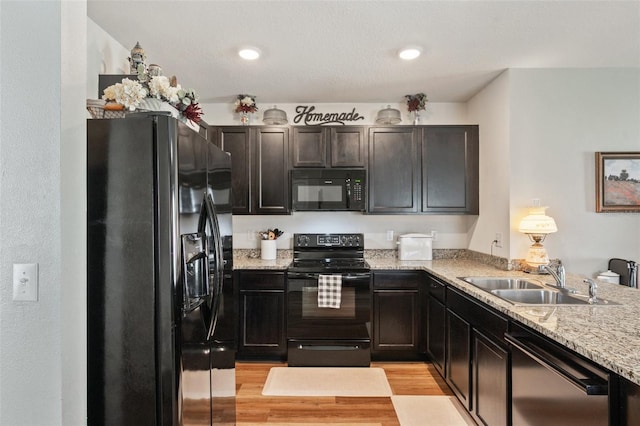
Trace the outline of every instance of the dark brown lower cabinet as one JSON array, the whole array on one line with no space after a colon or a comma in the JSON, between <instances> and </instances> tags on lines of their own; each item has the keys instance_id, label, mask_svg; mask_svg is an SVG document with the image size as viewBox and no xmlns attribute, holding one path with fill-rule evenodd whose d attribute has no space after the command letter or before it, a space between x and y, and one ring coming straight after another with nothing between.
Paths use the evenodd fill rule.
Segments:
<instances>
[{"instance_id":1,"label":"dark brown lower cabinet","mask_svg":"<svg viewBox=\"0 0 640 426\"><path fill-rule=\"evenodd\" d=\"M445 378L446 346L446 307L444 303L445 285L432 277L429 277L427 284L427 293L425 305L426 319L424 326L426 331L424 336L426 353L436 369Z\"/></svg>"},{"instance_id":2,"label":"dark brown lower cabinet","mask_svg":"<svg viewBox=\"0 0 640 426\"><path fill-rule=\"evenodd\" d=\"M240 313L238 359L248 359L269 360L273 359L282 360L286 359L285 311L284 272L260 272L254 271L248 272L242 271L237 274L239 285L239 309Z\"/></svg>"},{"instance_id":3,"label":"dark brown lower cabinet","mask_svg":"<svg viewBox=\"0 0 640 426\"><path fill-rule=\"evenodd\" d=\"M373 275L373 316L372 359L387 360L421 360L419 336L421 316L419 289L426 278L422 271L375 271Z\"/></svg>"},{"instance_id":4,"label":"dark brown lower cabinet","mask_svg":"<svg viewBox=\"0 0 640 426\"><path fill-rule=\"evenodd\" d=\"M374 357L385 358L385 354L393 358L418 359L418 337L416 319L418 303L418 290L387 290L385 291L375 291L373 297L374 309L374 328L375 332L373 350ZM396 352L390 355L389 351Z\"/></svg>"},{"instance_id":5,"label":"dark brown lower cabinet","mask_svg":"<svg viewBox=\"0 0 640 426\"><path fill-rule=\"evenodd\" d=\"M473 338L473 351L474 355L472 369L473 373L472 412L475 418L485 425L498 426L507 425L509 416L507 379L509 374L509 353L490 338L475 329L472 334Z\"/></svg>"},{"instance_id":6,"label":"dark brown lower cabinet","mask_svg":"<svg viewBox=\"0 0 640 426\"><path fill-rule=\"evenodd\" d=\"M627 380L628 379L620 378L621 403L620 424L629 426L634 425L640 425L640 386Z\"/></svg>"},{"instance_id":7,"label":"dark brown lower cabinet","mask_svg":"<svg viewBox=\"0 0 640 426\"><path fill-rule=\"evenodd\" d=\"M446 344L445 379L460 401L479 424L495 426L509 425L511 416L509 387L510 367L510 357L504 335L507 331L509 322L507 318L453 288L447 286L446 293Z\"/></svg>"},{"instance_id":8,"label":"dark brown lower cabinet","mask_svg":"<svg viewBox=\"0 0 640 426\"><path fill-rule=\"evenodd\" d=\"M471 373L471 327L469 323L454 312L448 309L447 312L447 343L446 372L446 380L449 385L463 405L469 410L471 409L470 387Z\"/></svg>"}]
</instances>

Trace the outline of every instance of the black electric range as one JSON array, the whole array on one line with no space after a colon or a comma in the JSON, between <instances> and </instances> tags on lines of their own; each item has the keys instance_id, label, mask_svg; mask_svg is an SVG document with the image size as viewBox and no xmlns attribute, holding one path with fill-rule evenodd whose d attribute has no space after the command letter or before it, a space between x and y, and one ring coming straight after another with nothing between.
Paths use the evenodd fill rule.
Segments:
<instances>
[{"instance_id":1,"label":"black electric range","mask_svg":"<svg viewBox=\"0 0 640 426\"><path fill-rule=\"evenodd\" d=\"M364 234L294 234L294 256L293 261L287 272L287 321L288 365L293 366L366 366L370 365L371 319L371 277L370 268L364 258ZM340 276L341 301L338 307L320 307L319 302L320 284L321 276Z\"/></svg>"}]
</instances>

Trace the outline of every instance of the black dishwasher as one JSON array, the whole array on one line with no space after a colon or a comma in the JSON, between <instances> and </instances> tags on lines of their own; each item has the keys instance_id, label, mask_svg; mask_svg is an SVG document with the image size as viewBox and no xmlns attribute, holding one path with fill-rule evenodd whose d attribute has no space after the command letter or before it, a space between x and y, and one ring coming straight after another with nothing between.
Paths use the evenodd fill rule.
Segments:
<instances>
[{"instance_id":1,"label":"black dishwasher","mask_svg":"<svg viewBox=\"0 0 640 426\"><path fill-rule=\"evenodd\" d=\"M598 426L616 424L616 419L609 419L609 395L615 396L617 392L613 389L615 380L611 381L608 371L577 355L557 344L525 328L514 325L510 333L504 336L511 346L512 360L512 424L519 426L531 425Z\"/></svg>"}]
</instances>

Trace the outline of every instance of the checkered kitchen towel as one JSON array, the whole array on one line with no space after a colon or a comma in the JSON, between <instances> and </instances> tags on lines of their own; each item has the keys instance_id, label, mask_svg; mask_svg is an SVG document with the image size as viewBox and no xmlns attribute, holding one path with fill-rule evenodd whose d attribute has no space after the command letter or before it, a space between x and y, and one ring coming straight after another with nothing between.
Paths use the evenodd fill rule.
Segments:
<instances>
[{"instance_id":1,"label":"checkered kitchen towel","mask_svg":"<svg viewBox=\"0 0 640 426\"><path fill-rule=\"evenodd\" d=\"M324 275L320 274L318 277L318 307L323 308L331 308L340 309L341 301L341 287L342 275Z\"/></svg>"}]
</instances>

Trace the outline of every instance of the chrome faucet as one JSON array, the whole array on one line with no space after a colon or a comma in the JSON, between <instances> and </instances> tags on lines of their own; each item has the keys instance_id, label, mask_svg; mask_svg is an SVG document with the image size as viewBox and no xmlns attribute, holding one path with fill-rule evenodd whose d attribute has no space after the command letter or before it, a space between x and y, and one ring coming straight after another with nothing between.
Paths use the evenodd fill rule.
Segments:
<instances>
[{"instance_id":1,"label":"chrome faucet","mask_svg":"<svg viewBox=\"0 0 640 426\"><path fill-rule=\"evenodd\" d=\"M597 304L597 294L596 296L597 283L593 279L587 278L582 281L589 284L589 300L588 300L590 304Z\"/></svg>"},{"instance_id":2,"label":"chrome faucet","mask_svg":"<svg viewBox=\"0 0 640 426\"><path fill-rule=\"evenodd\" d=\"M556 288L565 288L565 269L563 265L559 264L555 270L548 265L542 265L543 270L547 272L552 275L556 282Z\"/></svg>"},{"instance_id":3,"label":"chrome faucet","mask_svg":"<svg viewBox=\"0 0 640 426\"><path fill-rule=\"evenodd\" d=\"M560 263L555 270L548 265L542 265L542 269L550 274L554 279L556 283L555 285L547 284L548 286L552 287L571 293L575 293L577 290L566 288L566 275L564 266Z\"/></svg>"}]
</instances>

